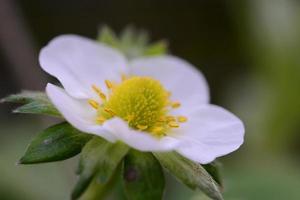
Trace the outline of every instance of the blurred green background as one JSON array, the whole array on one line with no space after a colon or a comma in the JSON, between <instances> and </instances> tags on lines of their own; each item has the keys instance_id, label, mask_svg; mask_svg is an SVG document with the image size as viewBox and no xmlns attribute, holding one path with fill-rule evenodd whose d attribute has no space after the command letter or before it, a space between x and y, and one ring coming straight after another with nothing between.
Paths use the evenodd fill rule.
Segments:
<instances>
[{"instance_id":1,"label":"blurred green background","mask_svg":"<svg viewBox=\"0 0 300 200\"><path fill-rule=\"evenodd\" d=\"M73 33L95 38L99 26L106 24L119 33L128 23L140 29L148 30L153 40L164 38L169 41L170 52L189 61L199 68L207 78L211 91L211 101L232 111L244 121L246 128L245 144L236 152L221 159L225 199L234 200L282 200L300 200L300 36L300 2L295 0L256 0L234 1L212 0L127 0L92 0L88 1L72 0L0 0L0 97L26 89L42 90L50 79L38 66L38 50L55 36L66 33ZM0 200L60 200L69 199L69 194L75 182L76 158L63 162L30 166L19 166L15 164L24 151L31 138L38 132L56 122L50 118L26 115L13 115L9 113L13 107L7 104L0 104ZM193 192L178 183L169 176L166 200L207 199L202 194Z\"/></svg>"}]
</instances>

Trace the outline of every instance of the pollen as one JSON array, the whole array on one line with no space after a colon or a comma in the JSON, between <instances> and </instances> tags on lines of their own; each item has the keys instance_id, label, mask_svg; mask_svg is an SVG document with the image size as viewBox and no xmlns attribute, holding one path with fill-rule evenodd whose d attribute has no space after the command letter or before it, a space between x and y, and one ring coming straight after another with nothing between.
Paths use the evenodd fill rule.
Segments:
<instances>
[{"instance_id":1,"label":"pollen","mask_svg":"<svg viewBox=\"0 0 300 200\"><path fill-rule=\"evenodd\" d=\"M122 74L122 82L118 84L105 79L105 84L109 91L109 95L105 95L100 89L93 85L92 88L104 101L100 104L93 100L89 100L88 102L93 108L97 109L97 123L101 124L113 117L117 117L121 118L127 122L129 127L134 129L152 134L152 135L160 137L167 134L170 129L179 127L181 122L186 122L187 118L183 116L175 116L169 115L170 109L177 108L181 105L179 101L170 101L171 93L165 89L161 83L153 78L136 76L128 77Z\"/></svg>"}]
</instances>

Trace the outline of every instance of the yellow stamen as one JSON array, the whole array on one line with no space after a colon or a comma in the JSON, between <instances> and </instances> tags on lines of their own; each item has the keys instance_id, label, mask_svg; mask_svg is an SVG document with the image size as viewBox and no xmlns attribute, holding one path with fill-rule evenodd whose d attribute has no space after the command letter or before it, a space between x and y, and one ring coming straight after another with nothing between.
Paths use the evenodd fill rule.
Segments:
<instances>
[{"instance_id":1,"label":"yellow stamen","mask_svg":"<svg viewBox=\"0 0 300 200\"><path fill-rule=\"evenodd\" d=\"M154 133L159 133L163 131L163 127L157 126L159 127L154 127L153 130Z\"/></svg>"},{"instance_id":2,"label":"yellow stamen","mask_svg":"<svg viewBox=\"0 0 300 200\"><path fill-rule=\"evenodd\" d=\"M88 102L93 108L97 110L99 107L99 103L94 100L90 99L89 98Z\"/></svg>"},{"instance_id":3,"label":"yellow stamen","mask_svg":"<svg viewBox=\"0 0 300 200\"><path fill-rule=\"evenodd\" d=\"M119 117L126 121L129 127L140 131L144 131L155 136L162 137L168 134L168 131L172 128L178 128L181 122L187 122L187 117L179 115L177 116L170 115L170 111L181 106L180 102L170 100L171 93L164 89L160 82L149 77L140 77L136 76L130 77L124 74L121 74L122 83L117 83L106 79L104 82L108 90L108 94L104 94L100 88L92 84L92 88L101 99L96 101L92 99L88 100L88 102L97 112L96 123L102 124L107 120L115 116Z\"/></svg>"},{"instance_id":4,"label":"yellow stamen","mask_svg":"<svg viewBox=\"0 0 300 200\"><path fill-rule=\"evenodd\" d=\"M96 92L101 99L105 101L106 99L106 95L102 92L100 88L99 89L96 85L92 85L92 89Z\"/></svg>"},{"instance_id":5,"label":"yellow stamen","mask_svg":"<svg viewBox=\"0 0 300 200\"><path fill-rule=\"evenodd\" d=\"M175 117L173 116L166 116L166 121L170 122L175 121L176 121Z\"/></svg>"},{"instance_id":6,"label":"yellow stamen","mask_svg":"<svg viewBox=\"0 0 300 200\"><path fill-rule=\"evenodd\" d=\"M172 121L168 123L168 126L172 128L178 128L179 126L180 125L176 122Z\"/></svg>"},{"instance_id":7,"label":"yellow stamen","mask_svg":"<svg viewBox=\"0 0 300 200\"><path fill-rule=\"evenodd\" d=\"M112 116L115 116L115 114L111 109L105 108L104 107L104 111L108 113Z\"/></svg>"},{"instance_id":8,"label":"yellow stamen","mask_svg":"<svg viewBox=\"0 0 300 200\"><path fill-rule=\"evenodd\" d=\"M186 122L187 121L187 117L183 116L178 116L177 118L178 122Z\"/></svg>"},{"instance_id":9,"label":"yellow stamen","mask_svg":"<svg viewBox=\"0 0 300 200\"><path fill-rule=\"evenodd\" d=\"M181 106L180 102L173 102L171 106L173 107L171 108L177 108Z\"/></svg>"},{"instance_id":10,"label":"yellow stamen","mask_svg":"<svg viewBox=\"0 0 300 200\"><path fill-rule=\"evenodd\" d=\"M96 85L92 85L92 89L98 94L101 93L100 87L99 89Z\"/></svg>"},{"instance_id":11,"label":"yellow stamen","mask_svg":"<svg viewBox=\"0 0 300 200\"><path fill-rule=\"evenodd\" d=\"M137 128L140 130L144 130L148 128L148 126L146 125L139 125L141 124L137 125Z\"/></svg>"},{"instance_id":12,"label":"yellow stamen","mask_svg":"<svg viewBox=\"0 0 300 200\"><path fill-rule=\"evenodd\" d=\"M104 93L100 93L99 95L101 99L105 101L106 99L106 95Z\"/></svg>"},{"instance_id":13,"label":"yellow stamen","mask_svg":"<svg viewBox=\"0 0 300 200\"><path fill-rule=\"evenodd\" d=\"M101 124L105 122L106 120L107 119L102 116L98 116L100 117L97 117L97 122Z\"/></svg>"},{"instance_id":14,"label":"yellow stamen","mask_svg":"<svg viewBox=\"0 0 300 200\"><path fill-rule=\"evenodd\" d=\"M106 87L109 89L112 89L113 87L112 81L111 83L109 80L105 80Z\"/></svg>"}]
</instances>

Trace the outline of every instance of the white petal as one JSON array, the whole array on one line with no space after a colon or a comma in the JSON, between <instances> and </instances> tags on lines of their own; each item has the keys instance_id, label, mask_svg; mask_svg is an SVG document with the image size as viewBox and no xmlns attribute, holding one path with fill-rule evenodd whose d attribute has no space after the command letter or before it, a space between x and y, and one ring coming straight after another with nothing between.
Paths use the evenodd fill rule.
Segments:
<instances>
[{"instance_id":1,"label":"white petal","mask_svg":"<svg viewBox=\"0 0 300 200\"><path fill-rule=\"evenodd\" d=\"M114 118L104 123L103 127L113 134L114 134L117 139L140 151L168 151L172 150L179 145L180 141L175 138L170 137L166 136L162 138L156 138L147 133L131 129L126 122L119 118Z\"/></svg>"},{"instance_id":2,"label":"white petal","mask_svg":"<svg viewBox=\"0 0 300 200\"><path fill-rule=\"evenodd\" d=\"M164 87L172 93L171 99L180 101L184 106L194 105L205 104L209 102L209 91L207 83L203 75L193 66L187 62L179 58L172 56L160 56L156 57L142 58L134 60L130 63L130 73L134 75L145 76L150 76L158 80L162 83Z\"/></svg>"},{"instance_id":3,"label":"white petal","mask_svg":"<svg viewBox=\"0 0 300 200\"><path fill-rule=\"evenodd\" d=\"M120 80L121 73L126 73L127 69L125 57L117 51L105 45L83 37L74 35L63 35L57 37L41 50L39 58L40 65L45 71L59 79L67 92L74 97L79 98L88 98L95 94L91 89L92 84L104 87L104 79L111 79L116 81Z\"/></svg>"},{"instance_id":4,"label":"white petal","mask_svg":"<svg viewBox=\"0 0 300 200\"><path fill-rule=\"evenodd\" d=\"M178 137L182 142L183 145L178 148L177 151L184 156L190 159L200 163L204 164L208 163L212 161L217 157L225 155L229 153L238 149L243 142L244 134L244 127L242 122L235 116L231 113L224 109L220 107L212 105L207 105L196 108L193 113L191 113L189 117L189 121L183 126L183 134L178 136Z\"/></svg>"},{"instance_id":5,"label":"white petal","mask_svg":"<svg viewBox=\"0 0 300 200\"><path fill-rule=\"evenodd\" d=\"M64 117L70 124L81 131L88 133L94 134L102 137L112 142L116 141L115 140L114 136L106 131L103 127L95 123L96 115L96 111L91 108L85 100L74 99L66 93L63 89L52 84L48 84L46 88L47 94L51 101Z\"/></svg>"}]
</instances>

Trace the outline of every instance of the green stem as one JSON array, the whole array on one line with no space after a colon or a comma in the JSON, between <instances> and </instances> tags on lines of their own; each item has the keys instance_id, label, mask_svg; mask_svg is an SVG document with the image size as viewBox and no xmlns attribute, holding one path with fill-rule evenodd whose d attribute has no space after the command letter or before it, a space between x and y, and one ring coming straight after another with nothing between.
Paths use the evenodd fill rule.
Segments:
<instances>
[{"instance_id":1,"label":"green stem","mask_svg":"<svg viewBox=\"0 0 300 200\"><path fill-rule=\"evenodd\" d=\"M96 175L95 177L88 188L80 199L81 200L102 200L106 198L111 192L115 186L117 182L118 178L120 174L120 168L121 164L120 164L115 171L113 175L110 179L106 184L103 184L99 183L98 177Z\"/></svg>"}]
</instances>

